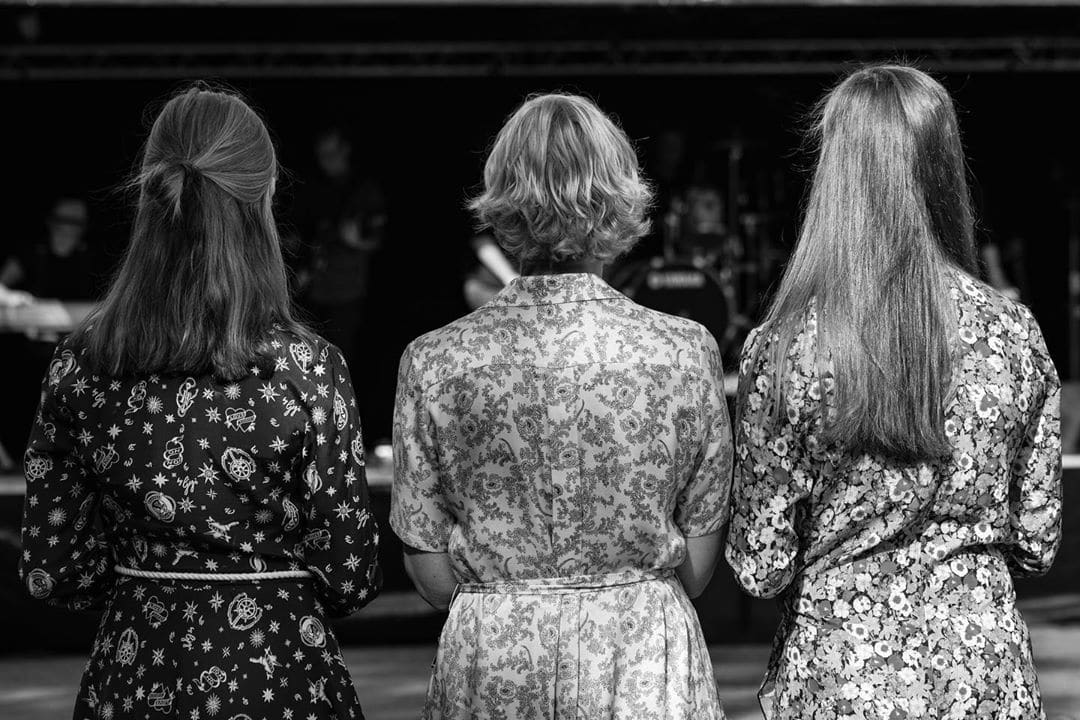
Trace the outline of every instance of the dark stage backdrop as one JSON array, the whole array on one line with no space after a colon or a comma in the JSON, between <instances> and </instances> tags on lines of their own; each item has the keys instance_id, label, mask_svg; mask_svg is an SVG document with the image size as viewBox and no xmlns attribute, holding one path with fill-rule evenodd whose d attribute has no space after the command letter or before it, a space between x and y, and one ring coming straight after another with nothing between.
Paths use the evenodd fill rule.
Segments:
<instances>
[{"instance_id":1,"label":"dark stage backdrop","mask_svg":"<svg viewBox=\"0 0 1080 720\"><path fill-rule=\"evenodd\" d=\"M834 38L1063 36L1080 31L1080 14L1069 8L954 9L882 8L660 8L526 9L401 7L354 9L43 9L28 27L24 9L0 8L0 136L4 181L0 255L40 234L47 205L60 193L87 193L91 199L95 240L118 258L127 234L128 204L116 188L131 169L155 108L182 83L184 72L158 68L163 76L147 81L122 72L112 79L95 79L91 70L78 80L44 80L18 70L18 48L70 43L83 47L108 44L301 42L526 41L742 38ZM288 177L280 192L282 208L312 169L312 135L320 125L337 121L353 131L357 169L381 181L389 202L389 243L376 261L360 388L368 441L389 436L396 360L407 341L464 313L461 276L470 264L470 220L462 205L480 181L484 150L505 117L530 92L559 89L586 93L618 117L646 156L656 135L667 128L687 131L692 148L739 134L755 146L754 159L781 169L784 201L776 210L778 240L791 246L809 158L799 151L798 129L807 109L836 78L835 72L739 75L547 75L502 77L494 66L484 76L351 78L300 77L223 77L261 110L273 130ZM1080 194L1080 139L1068 99L1080 88L1080 72L1021 72L1002 67L997 71L939 74L957 101L973 173L983 235L1004 242L1016 234L1022 238L1032 305L1063 374L1067 367L1067 198ZM909 57L935 64L941 57Z\"/></svg>"},{"instance_id":2,"label":"dark stage backdrop","mask_svg":"<svg viewBox=\"0 0 1080 720\"><path fill-rule=\"evenodd\" d=\"M627 130L646 149L650 137L667 128L689 128L691 135L725 138L738 129L788 163L789 206L785 208L784 243L792 240L806 162L794 131L803 113L832 77L735 78L538 78L526 79L263 80L232 83L254 101L272 126L289 176L281 191L282 204L311 171L311 137L316 127L335 118L354 130L358 169L382 180L389 202L390 240L376 262L365 356L370 383L356 390L368 398L365 416L371 441L387 435L396 361L407 340L465 313L460 286L469 258L470 220L462 204L480 180L484 149L506 115L529 92L556 88L584 92L619 116ZM981 211L981 231L1004 239L1014 233L1023 236L1033 305L1060 368L1066 368L1066 198L1075 190L1079 143L1073 118L1060 108L1061 93L1080 86L1077 75L984 75L944 77L959 104ZM149 119L144 108L158 102L180 83L166 81L0 83L5 100L0 135L6 181L2 248L11 249L38 233L47 204L59 193L88 193L92 201L94 238L117 257L126 240L129 201L115 188L131 169Z\"/></svg>"}]
</instances>

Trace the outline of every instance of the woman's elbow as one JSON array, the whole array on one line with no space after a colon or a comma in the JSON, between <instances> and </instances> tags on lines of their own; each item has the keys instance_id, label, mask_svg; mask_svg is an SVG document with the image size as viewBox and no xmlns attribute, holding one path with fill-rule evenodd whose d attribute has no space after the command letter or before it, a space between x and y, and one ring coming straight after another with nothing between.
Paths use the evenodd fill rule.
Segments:
<instances>
[{"instance_id":1,"label":"woman's elbow","mask_svg":"<svg viewBox=\"0 0 1080 720\"><path fill-rule=\"evenodd\" d=\"M772 599L779 595L790 583L793 579L794 575L793 569L790 565L783 569L764 567L760 562L746 563L740 562L738 557L734 557L729 554L728 559L738 584L747 594L760 599Z\"/></svg>"},{"instance_id":2,"label":"woman's elbow","mask_svg":"<svg viewBox=\"0 0 1080 720\"><path fill-rule=\"evenodd\" d=\"M1051 550L1040 552L1025 552L1014 549L1007 556L1009 568L1014 577L1023 578L1032 578L1044 575L1050 570L1056 555L1056 547Z\"/></svg>"},{"instance_id":3,"label":"woman's elbow","mask_svg":"<svg viewBox=\"0 0 1080 720\"><path fill-rule=\"evenodd\" d=\"M718 530L712 533L702 536L692 536L686 538L686 553L683 561L676 570L677 575L687 595L691 598L696 598L703 593L712 579L722 546L722 532Z\"/></svg>"},{"instance_id":4,"label":"woman's elbow","mask_svg":"<svg viewBox=\"0 0 1080 720\"><path fill-rule=\"evenodd\" d=\"M456 582L452 584L447 582L432 581L421 578L413 577L413 582L419 595L430 605L437 610L442 611L448 610L451 603L456 586Z\"/></svg>"},{"instance_id":5,"label":"woman's elbow","mask_svg":"<svg viewBox=\"0 0 1080 720\"><path fill-rule=\"evenodd\" d=\"M418 585L418 591L421 596L430 606L439 611L443 612L448 611L450 606L453 595L453 590L447 590L440 588L429 588L421 589Z\"/></svg>"},{"instance_id":6,"label":"woman's elbow","mask_svg":"<svg viewBox=\"0 0 1080 720\"><path fill-rule=\"evenodd\" d=\"M691 563L684 563L676 570L676 574L687 596L692 599L699 597L705 590L711 581L715 568L715 562L709 562L702 566Z\"/></svg>"},{"instance_id":7,"label":"woman's elbow","mask_svg":"<svg viewBox=\"0 0 1080 720\"><path fill-rule=\"evenodd\" d=\"M376 559L371 563L365 576L363 584L361 588L357 593L354 612L365 606L375 599L381 591L383 586L383 576L381 567Z\"/></svg>"},{"instance_id":8,"label":"woman's elbow","mask_svg":"<svg viewBox=\"0 0 1080 720\"><path fill-rule=\"evenodd\" d=\"M376 560L368 564L367 569L352 573L344 579L332 580L309 564L308 568L315 575L319 598L324 610L329 617L336 618L346 617L359 611L375 599L381 590L383 582L381 568Z\"/></svg>"},{"instance_id":9,"label":"woman's elbow","mask_svg":"<svg viewBox=\"0 0 1080 720\"><path fill-rule=\"evenodd\" d=\"M43 567L20 563L18 571L24 590L34 599L55 607L78 611L103 607L112 587L110 572L111 567L103 556L96 562L83 566L68 565L61 568L61 572L49 572Z\"/></svg>"},{"instance_id":10,"label":"woman's elbow","mask_svg":"<svg viewBox=\"0 0 1080 720\"><path fill-rule=\"evenodd\" d=\"M458 583L445 553L433 553L414 550L410 548L404 553L404 562L406 571L421 597L433 607L441 611L448 610Z\"/></svg>"},{"instance_id":11,"label":"woman's elbow","mask_svg":"<svg viewBox=\"0 0 1080 720\"><path fill-rule=\"evenodd\" d=\"M784 586L780 585L773 585L765 583L761 584L746 584L740 583L744 591L750 595L759 599L772 599L779 595L782 591Z\"/></svg>"}]
</instances>

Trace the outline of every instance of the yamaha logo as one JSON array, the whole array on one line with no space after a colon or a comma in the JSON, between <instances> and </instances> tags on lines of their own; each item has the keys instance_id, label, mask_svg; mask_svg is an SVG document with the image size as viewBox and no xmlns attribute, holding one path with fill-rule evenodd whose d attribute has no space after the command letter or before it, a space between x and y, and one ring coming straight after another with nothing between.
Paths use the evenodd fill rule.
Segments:
<instances>
[{"instance_id":1,"label":"yamaha logo","mask_svg":"<svg viewBox=\"0 0 1080 720\"><path fill-rule=\"evenodd\" d=\"M699 289L705 287L707 281L704 273L691 270L657 270L649 273L646 281L649 288L654 290L661 289Z\"/></svg>"}]
</instances>

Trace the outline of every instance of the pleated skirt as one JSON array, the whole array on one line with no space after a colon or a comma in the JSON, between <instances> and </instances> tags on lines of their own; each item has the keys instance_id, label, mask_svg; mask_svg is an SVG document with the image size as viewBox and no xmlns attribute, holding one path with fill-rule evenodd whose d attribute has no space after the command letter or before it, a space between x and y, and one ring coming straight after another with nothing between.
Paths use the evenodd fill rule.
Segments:
<instances>
[{"instance_id":1,"label":"pleated skirt","mask_svg":"<svg viewBox=\"0 0 1080 720\"><path fill-rule=\"evenodd\" d=\"M582 576L460 586L443 629L422 717L429 720L498 718L508 720L600 718L647 720L712 720L724 717L708 652L695 611L678 580L668 572L632 571L610 575Z\"/></svg>"}]
</instances>

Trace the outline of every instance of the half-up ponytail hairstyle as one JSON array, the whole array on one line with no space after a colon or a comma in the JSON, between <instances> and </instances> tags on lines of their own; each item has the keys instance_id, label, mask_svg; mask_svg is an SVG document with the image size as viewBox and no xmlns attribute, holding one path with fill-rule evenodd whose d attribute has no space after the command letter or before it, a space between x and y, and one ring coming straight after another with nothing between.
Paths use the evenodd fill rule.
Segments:
<instances>
[{"instance_id":1,"label":"half-up ponytail hairstyle","mask_svg":"<svg viewBox=\"0 0 1080 720\"><path fill-rule=\"evenodd\" d=\"M193 162L186 161L159 162L148 168L144 167L136 179L136 184L141 187L147 198L160 205L170 220L175 221L180 219L185 206L192 210L193 203L190 197L185 197L200 181L199 170Z\"/></svg>"},{"instance_id":2,"label":"half-up ponytail hairstyle","mask_svg":"<svg viewBox=\"0 0 1080 720\"><path fill-rule=\"evenodd\" d=\"M294 319L272 203L278 168L275 150L266 126L254 111L236 95L198 85L179 93L166 103L151 128L133 184L138 200L131 239L115 279L103 302L80 329L91 365L104 374L118 377L146 373L210 373L223 378L238 378L264 361L275 326L311 341L314 336Z\"/></svg>"}]
</instances>

